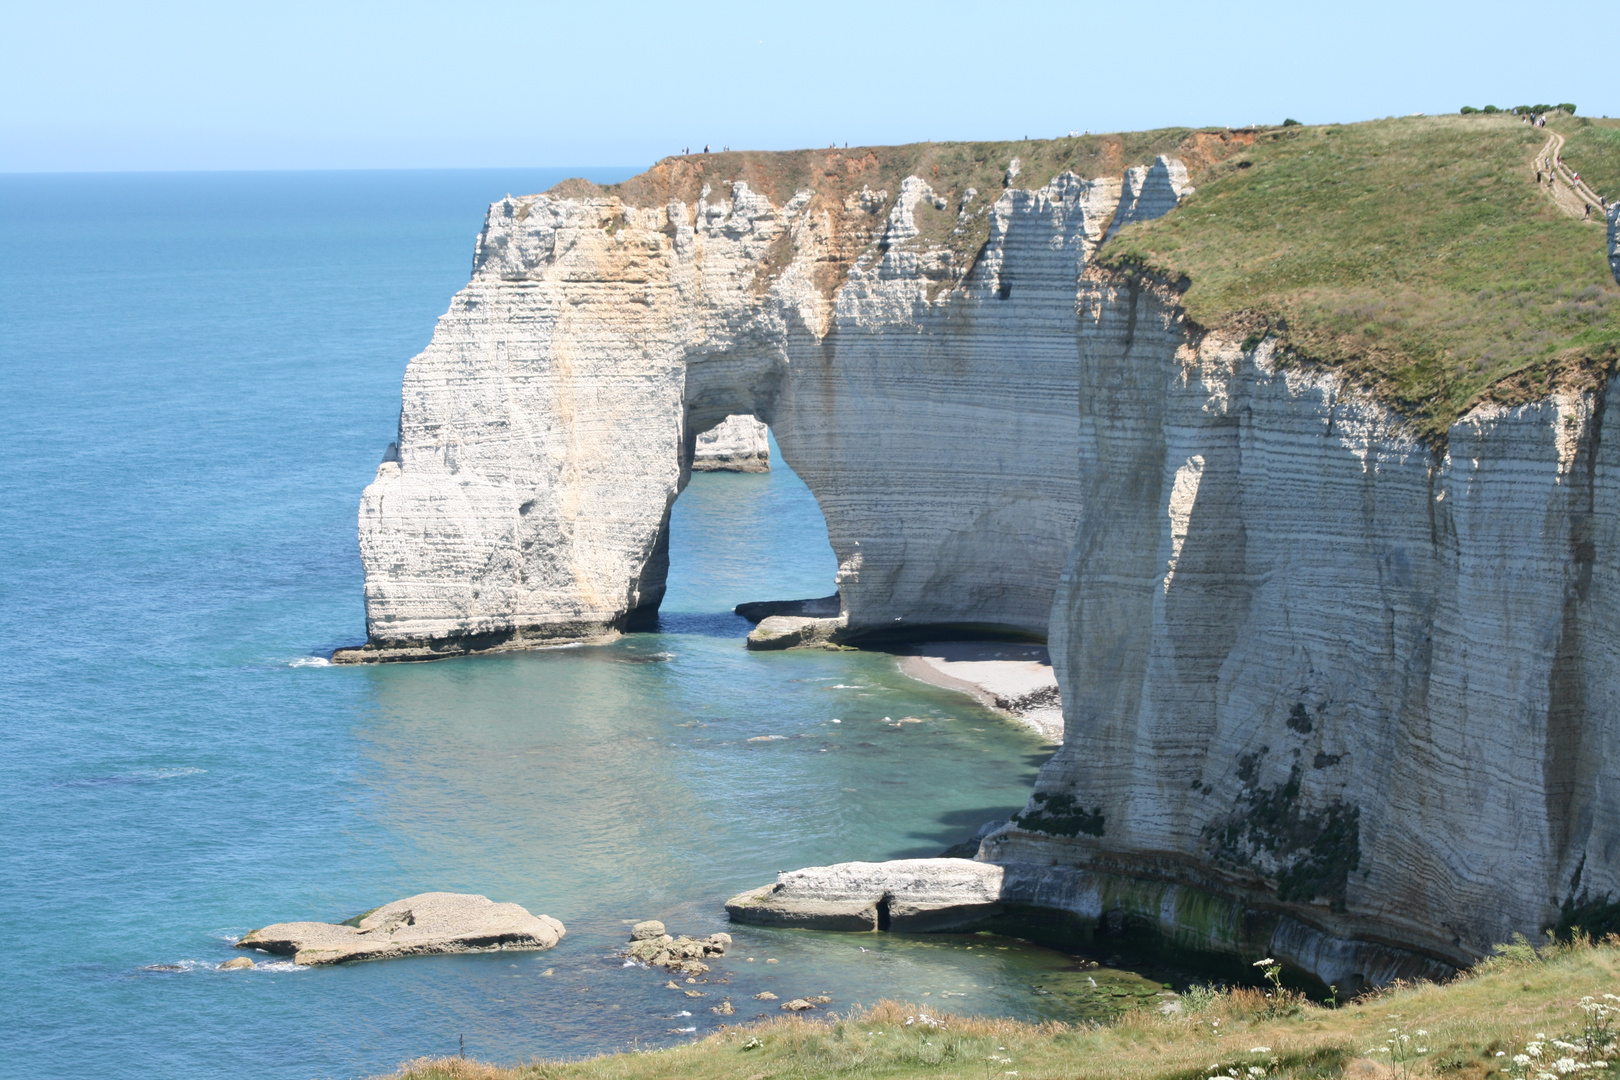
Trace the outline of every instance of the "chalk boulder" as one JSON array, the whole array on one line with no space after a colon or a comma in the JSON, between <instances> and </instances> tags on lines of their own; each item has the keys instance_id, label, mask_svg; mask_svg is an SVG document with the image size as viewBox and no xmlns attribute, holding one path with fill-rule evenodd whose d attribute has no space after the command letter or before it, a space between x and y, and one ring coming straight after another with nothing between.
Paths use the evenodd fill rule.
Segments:
<instances>
[{"instance_id":1,"label":"chalk boulder","mask_svg":"<svg viewBox=\"0 0 1620 1080\"><path fill-rule=\"evenodd\" d=\"M314 965L422 954L454 953L508 949L544 950L555 946L566 931L560 922L545 915L534 915L516 903L496 903L481 895L434 892L412 896L375 909L346 923L296 922L274 924L251 932L238 942L236 947L292 956L296 964Z\"/></svg>"},{"instance_id":2,"label":"chalk boulder","mask_svg":"<svg viewBox=\"0 0 1620 1080\"><path fill-rule=\"evenodd\" d=\"M760 621L746 638L746 648L756 651L771 651L793 648L823 646L836 641L838 635L847 625L844 618L815 618L785 615L773 615Z\"/></svg>"}]
</instances>

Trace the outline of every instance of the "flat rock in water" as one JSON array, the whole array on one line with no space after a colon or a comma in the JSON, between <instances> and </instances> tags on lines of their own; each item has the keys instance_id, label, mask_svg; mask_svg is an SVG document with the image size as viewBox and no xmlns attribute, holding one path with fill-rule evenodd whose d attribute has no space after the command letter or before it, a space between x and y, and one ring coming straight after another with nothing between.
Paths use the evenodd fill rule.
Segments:
<instances>
[{"instance_id":1,"label":"flat rock in water","mask_svg":"<svg viewBox=\"0 0 1620 1080\"><path fill-rule=\"evenodd\" d=\"M436 892L420 894L387 904L346 923L297 922L274 924L247 934L236 947L292 956L296 964L312 965L423 954L455 953L501 949L543 950L555 946L565 933L562 923L545 915L533 915L516 903L496 903L481 895Z\"/></svg>"},{"instance_id":2,"label":"flat rock in water","mask_svg":"<svg viewBox=\"0 0 1620 1080\"><path fill-rule=\"evenodd\" d=\"M834 642L839 632L846 628L847 620L841 616L832 618L816 618L781 615L774 615L760 621L746 639L746 648L757 651L768 651L829 644Z\"/></svg>"},{"instance_id":3,"label":"flat rock in water","mask_svg":"<svg viewBox=\"0 0 1620 1080\"><path fill-rule=\"evenodd\" d=\"M734 896L725 905L734 922L821 930L866 931L879 930L934 931L975 922L998 913L1003 872L1002 866L960 858L894 860L880 863L853 862L781 872L776 883Z\"/></svg>"},{"instance_id":4,"label":"flat rock in water","mask_svg":"<svg viewBox=\"0 0 1620 1080\"><path fill-rule=\"evenodd\" d=\"M791 600L745 602L734 607L734 613L754 623L773 616L785 616L815 618L838 618L841 614L841 594L837 592L827 597Z\"/></svg>"}]
</instances>

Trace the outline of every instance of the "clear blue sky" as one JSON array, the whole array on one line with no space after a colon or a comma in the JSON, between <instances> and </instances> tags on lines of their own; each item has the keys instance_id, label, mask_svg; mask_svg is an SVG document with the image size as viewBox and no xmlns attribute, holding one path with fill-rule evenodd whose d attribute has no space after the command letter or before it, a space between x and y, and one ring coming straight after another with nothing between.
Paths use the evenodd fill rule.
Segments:
<instances>
[{"instance_id":1,"label":"clear blue sky","mask_svg":"<svg viewBox=\"0 0 1620 1080\"><path fill-rule=\"evenodd\" d=\"M1524 4L1285 2L886 3L882 0L770 3L528 2L521 0L229 3L5 0L0 13L0 171L645 165L690 145L762 148L1032 136L1177 125L1236 125L1294 117L1310 123L1453 110L1463 105L1575 102L1583 113L1620 115L1620 35L1614 23L1540 18Z\"/></svg>"}]
</instances>

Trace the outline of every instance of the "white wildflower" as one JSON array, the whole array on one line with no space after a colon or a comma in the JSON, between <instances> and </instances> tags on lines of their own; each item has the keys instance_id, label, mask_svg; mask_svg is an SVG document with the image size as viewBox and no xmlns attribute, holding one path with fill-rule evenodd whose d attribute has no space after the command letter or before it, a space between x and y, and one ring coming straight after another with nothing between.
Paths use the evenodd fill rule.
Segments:
<instances>
[{"instance_id":1,"label":"white wildflower","mask_svg":"<svg viewBox=\"0 0 1620 1080\"><path fill-rule=\"evenodd\" d=\"M1272 1049L1268 1046L1259 1046L1250 1048L1249 1053L1270 1053Z\"/></svg>"},{"instance_id":2,"label":"white wildflower","mask_svg":"<svg viewBox=\"0 0 1620 1080\"><path fill-rule=\"evenodd\" d=\"M1276 962L1273 958L1267 957L1254 962L1252 966L1258 967L1262 967L1274 964Z\"/></svg>"},{"instance_id":3,"label":"white wildflower","mask_svg":"<svg viewBox=\"0 0 1620 1080\"><path fill-rule=\"evenodd\" d=\"M1248 1076L1257 1079L1265 1076L1265 1069L1256 1066L1252 1066L1247 1069Z\"/></svg>"}]
</instances>

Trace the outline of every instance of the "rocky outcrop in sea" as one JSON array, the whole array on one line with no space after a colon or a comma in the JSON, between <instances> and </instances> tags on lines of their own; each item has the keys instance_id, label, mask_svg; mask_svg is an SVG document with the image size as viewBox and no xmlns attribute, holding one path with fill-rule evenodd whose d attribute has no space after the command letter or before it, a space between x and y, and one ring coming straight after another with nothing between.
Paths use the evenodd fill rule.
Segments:
<instances>
[{"instance_id":1,"label":"rocky outcrop in sea","mask_svg":"<svg viewBox=\"0 0 1620 1080\"><path fill-rule=\"evenodd\" d=\"M435 892L415 895L379 907L343 923L299 922L273 924L250 932L235 944L239 948L292 956L295 964L316 965L424 954L456 953L505 949L543 950L555 946L566 933L562 924L546 915L533 915L516 903L496 903L481 895Z\"/></svg>"},{"instance_id":2,"label":"rocky outcrop in sea","mask_svg":"<svg viewBox=\"0 0 1620 1080\"><path fill-rule=\"evenodd\" d=\"M1027 906L1095 922L1147 919L1177 942L1262 949L1343 984L1475 960L1497 942L1614 905L1620 889L1620 440L1602 437L1610 389L1567 390L1521 406L1479 405L1431 445L1369 392L1276 355L1270 340L1212 333L1187 322L1176 285L1094 267L1090 258L1109 229L1170 211L1187 192L1185 169L1168 156L1127 174L1062 174L1024 188L1015 158L1000 190L949 189L932 174L889 180L831 152L799 189L774 192L698 161L667 162L625 189L509 198L490 207L470 281L406 372L399 441L361 501L369 644L334 660L417 659L612 635L656 608L663 594L670 509L692 470L697 436L733 414L758 417L820 502L839 564L838 642L988 630L1046 638L1061 692L1066 734L1024 809L978 851ZM821 633L796 623L772 640Z\"/></svg>"},{"instance_id":3,"label":"rocky outcrop in sea","mask_svg":"<svg viewBox=\"0 0 1620 1080\"><path fill-rule=\"evenodd\" d=\"M622 955L651 966L660 966L674 972L690 975L706 974L711 968L703 960L723 955L731 943L731 936L720 932L699 940L686 935L674 936L667 934L663 923L655 919L634 924L631 942Z\"/></svg>"},{"instance_id":4,"label":"rocky outcrop in sea","mask_svg":"<svg viewBox=\"0 0 1620 1080\"><path fill-rule=\"evenodd\" d=\"M698 471L768 472L770 468L768 428L751 414L727 416L722 422L706 431L699 433L695 441L691 469Z\"/></svg>"}]
</instances>

